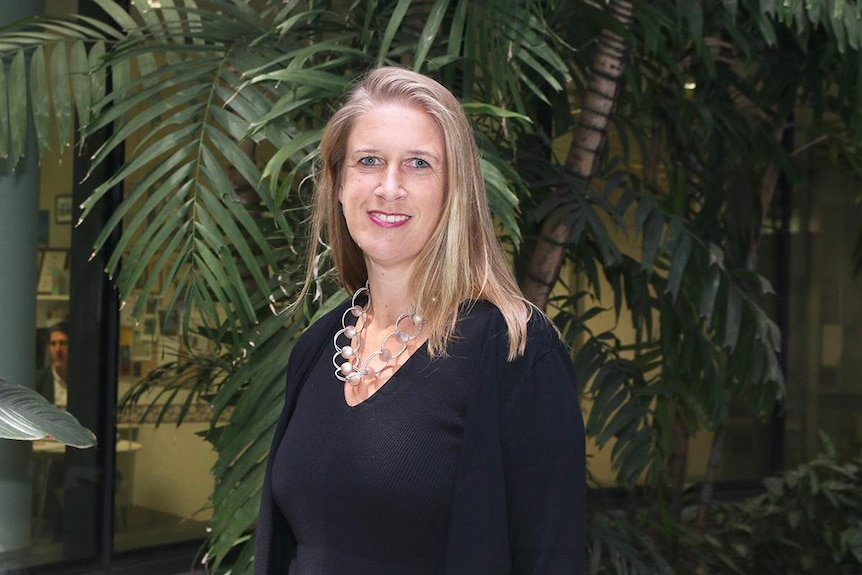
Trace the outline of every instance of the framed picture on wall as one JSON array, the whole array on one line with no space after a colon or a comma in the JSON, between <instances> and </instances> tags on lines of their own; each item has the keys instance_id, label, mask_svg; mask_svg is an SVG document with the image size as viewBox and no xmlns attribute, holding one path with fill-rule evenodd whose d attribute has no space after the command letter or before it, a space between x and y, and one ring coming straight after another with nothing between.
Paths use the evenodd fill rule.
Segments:
<instances>
[{"instance_id":1,"label":"framed picture on wall","mask_svg":"<svg viewBox=\"0 0 862 575\"><path fill-rule=\"evenodd\" d=\"M66 272L67 262L67 251L58 249L46 249L40 251L40 260L38 277L37 282L37 292L40 294L68 294L68 286L63 285L68 276Z\"/></svg>"},{"instance_id":2,"label":"framed picture on wall","mask_svg":"<svg viewBox=\"0 0 862 575\"><path fill-rule=\"evenodd\" d=\"M55 220L57 224L68 224L72 222L72 195L60 195L55 198Z\"/></svg>"}]
</instances>

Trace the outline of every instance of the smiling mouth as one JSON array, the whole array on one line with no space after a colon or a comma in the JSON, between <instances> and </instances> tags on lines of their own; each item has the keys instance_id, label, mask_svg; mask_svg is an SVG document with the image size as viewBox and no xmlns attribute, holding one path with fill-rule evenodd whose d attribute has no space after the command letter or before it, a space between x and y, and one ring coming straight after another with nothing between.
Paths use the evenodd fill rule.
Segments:
<instances>
[{"instance_id":1,"label":"smiling mouth","mask_svg":"<svg viewBox=\"0 0 862 575\"><path fill-rule=\"evenodd\" d=\"M410 216L405 215L401 214L386 214L378 212L372 212L372 217L382 222L390 224L395 224L405 222L410 219Z\"/></svg>"}]
</instances>

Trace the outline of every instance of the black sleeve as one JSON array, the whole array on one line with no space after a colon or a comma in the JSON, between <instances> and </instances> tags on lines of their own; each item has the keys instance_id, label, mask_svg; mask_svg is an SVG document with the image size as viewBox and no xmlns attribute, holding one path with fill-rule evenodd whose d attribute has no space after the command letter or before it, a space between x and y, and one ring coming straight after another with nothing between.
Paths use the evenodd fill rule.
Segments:
<instances>
[{"instance_id":1,"label":"black sleeve","mask_svg":"<svg viewBox=\"0 0 862 575\"><path fill-rule=\"evenodd\" d=\"M567 349L543 318L541 322L531 321L527 352L524 357L501 367L501 429L509 530L513 575L583 575L585 567L585 507L586 485L585 434L573 366Z\"/></svg>"}]
</instances>

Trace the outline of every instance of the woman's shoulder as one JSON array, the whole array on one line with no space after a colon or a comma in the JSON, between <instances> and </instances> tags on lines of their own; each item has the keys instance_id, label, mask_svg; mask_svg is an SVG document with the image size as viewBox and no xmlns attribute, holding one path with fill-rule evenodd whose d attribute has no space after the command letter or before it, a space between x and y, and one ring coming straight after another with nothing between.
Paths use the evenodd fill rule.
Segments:
<instances>
[{"instance_id":1,"label":"woman's shoulder","mask_svg":"<svg viewBox=\"0 0 862 575\"><path fill-rule=\"evenodd\" d=\"M508 406L511 401L524 402L529 394L541 391L547 395L557 393L567 401L577 397L576 379L571 357L571 351L548 316L534 307L527 323L527 335L524 353L513 359L509 359L508 327L503 312L490 302L482 301L463 309L459 326L464 326L459 332L465 337L463 342L474 354L474 358L487 373L495 373L493 386L499 390L501 402Z\"/></svg>"},{"instance_id":2,"label":"woman's shoulder","mask_svg":"<svg viewBox=\"0 0 862 575\"><path fill-rule=\"evenodd\" d=\"M497 341L504 349L508 349L508 341L509 327L502 311L494 304L486 300L480 300L467 303L462 306L459 323L459 332L466 337L475 336L480 332L484 337ZM527 340L525 356L544 352L554 348L559 349L565 347L563 342L551 319L535 306L530 305L530 313L526 328Z\"/></svg>"}]
</instances>

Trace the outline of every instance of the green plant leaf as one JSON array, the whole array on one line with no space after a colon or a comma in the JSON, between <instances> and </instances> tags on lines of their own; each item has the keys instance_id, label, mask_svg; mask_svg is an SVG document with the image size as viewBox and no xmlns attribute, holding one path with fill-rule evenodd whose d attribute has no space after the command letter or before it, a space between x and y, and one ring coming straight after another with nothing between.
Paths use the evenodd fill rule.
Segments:
<instances>
[{"instance_id":1,"label":"green plant leaf","mask_svg":"<svg viewBox=\"0 0 862 575\"><path fill-rule=\"evenodd\" d=\"M434 4L431 8L427 17L417 46L413 64L413 70L420 71L424 63L429 52L433 46L449 5L449 0L436 0Z\"/></svg>"},{"instance_id":2,"label":"green plant leaf","mask_svg":"<svg viewBox=\"0 0 862 575\"><path fill-rule=\"evenodd\" d=\"M12 60L7 78L8 86L10 152L13 168L23 156L27 135L28 112L27 105L27 85L24 54L23 50L18 50Z\"/></svg>"},{"instance_id":3,"label":"green plant leaf","mask_svg":"<svg viewBox=\"0 0 862 575\"><path fill-rule=\"evenodd\" d=\"M130 15L118 4L112 0L95 0L96 4L103 10L121 27L126 31L137 29L138 25Z\"/></svg>"},{"instance_id":4,"label":"green plant leaf","mask_svg":"<svg viewBox=\"0 0 862 575\"><path fill-rule=\"evenodd\" d=\"M702 287L699 306L700 317L706 321L708 326L711 324L714 308L721 281L720 269L715 265L710 265L707 270L706 276Z\"/></svg>"},{"instance_id":5,"label":"green plant leaf","mask_svg":"<svg viewBox=\"0 0 862 575\"><path fill-rule=\"evenodd\" d=\"M732 285L728 287L727 294L726 320L725 327L724 346L732 350L735 348L740 334L740 330L742 319L742 299L738 289Z\"/></svg>"},{"instance_id":6,"label":"green plant leaf","mask_svg":"<svg viewBox=\"0 0 862 575\"><path fill-rule=\"evenodd\" d=\"M45 56L43 46L38 46L33 53L30 64L30 86L31 104L40 156L46 150L51 150L51 131L50 94L47 82Z\"/></svg>"},{"instance_id":7,"label":"green plant leaf","mask_svg":"<svg viewBox=\"0 0 862 575\"><path fill-rule=\"evenodd\" d=\"M70 73L67 58L65 44L59 43L53 47L50 66L51 76L51 98L53 105L53 113L59 148L61 150L70 145L74 137L73 131L72 96L70 85Z\"/></svg>"},{"instance_id":8,"label":"green plant leaf","mask_svg":"<svg viewBox=\"0 0 862 575\"><path fill-rule=\"evenodd\" d=\"M56 407L35 391L29 388L0 379L0 439L31 440L52 439L73 447L88 448L96 445L96 438L94 434L80 425L71 414Z\"/></svg>"},{"instance_id":9,"label":"green plant leaf","mask_svg":"<svg viewBox=\"0 0 862 575\"><path fill-rule=\"evenodd\" d=\"M69 75L78 121L81 126L87 125L90 119L90 113L93 103L91 88L90 69L88 55L83 41L77 41L72 44L70 54Z\"/></svg>"},{"instance_id":10,"label":"green plant leaf","mask_svg":"<svg viewBox=\"0 0 862 575\"><path fill-rule=\"evenodd\" d=\"M379 67L385 64L390 51L390 48L395 38L397 33L401 27L405 16L413 0L398 0L393 10L388 22L381 41L377 56L376 66Z\"/></svg>"},{"instance_id":11,"label":"green plant leaf","mask_svg":"<svg viewBox=\"0 0 862 575\"><path fill-rule=\"evenodd\" d=\"M98 42L93 45L88 55L91 101L94 108L93 112L97 112L101 107L106 95L107 85L107 69L103 62L105 55L105 42ZM81 125L86 126L86 124Z\"/></svg>"},{"instance_id":12,"label":"green plant leaf","mask_svg":"<svg viewBox=\"0 0 862 575\"><path fill-rule=\"evenodd\" d=\"M682 283L685 270L688 263L691 252L692 246L691 236L683 232L674 244L671 261L671 267L668 275L667 290L675 301L677 297Z\"/></svg>"}]
</instances>

